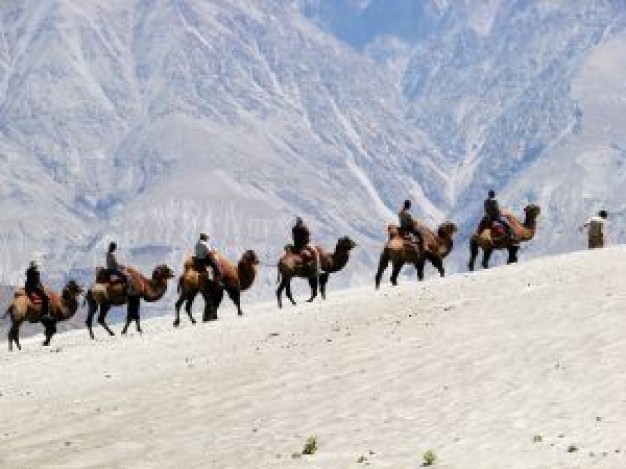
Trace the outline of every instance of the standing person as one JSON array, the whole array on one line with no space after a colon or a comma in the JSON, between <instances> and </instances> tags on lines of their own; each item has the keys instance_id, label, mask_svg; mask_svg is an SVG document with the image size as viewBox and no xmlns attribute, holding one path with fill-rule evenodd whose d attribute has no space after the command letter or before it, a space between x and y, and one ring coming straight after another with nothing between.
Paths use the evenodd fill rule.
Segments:
<instances>
[{"instance_id":1,"label":"standing person","mask_svg":"<svg viewBox=\"0 0 626 469\"><path fill-rule=\"evenodd\" d=\"M424 250L424 242L422 233L417 229L415 221L411 213L411 200L405 200L402 208L398 215L399 217L400 228L399 229L401 235L405 235L410 234L414 235L420 250Z\"/></svg>"},{"instance_id":2,"label":"standing person","mask_svg":"<svg viewBox=\"0 0 626 469\"><path fill-rule=\"evenodd\" d=\"M205 269L210 266L214 275L214 279L217 283L221 283L222 279L222 272L216 257L216 250L213 245L209 241L209 236L205 233L201 233L195 247L195 258L202 268Z\"/></svg>"},{"instance_id":3,"label":"standing person","mask_svg":"<svg viewBox=\"0 0 626 469\"><path fill-rule=\"evenodd\" d=\"M41 305L42 323L50 322L52 319L49 306L49 298L45 291L41 281L41 276L38 265L35 261L31 261L26 271L25 292L32 302L33 296L31 295L36 294L41 300Z\"/></svg>"},{"instance_id":4,"label":"standing person","mask_svg":"<svg viewBox=\"0 0 626 469\"><path fill-rule=\"evenodd\" d=\"M494 190L489 190L487 199L485 199L484 204L484 209L486 222L489 228L494 222L499 223L504 227L508 238L511 239L513 238L513 234L510 226L508 222L502 215L500 207Z\"/></svg>"},{"instance_id":5,"label":"standing person","mask_svg":"<svg viewBox=\"0 0 626 469\"><path fill-rule=\"evenodd\" d=\"M606 229L608 214L607 210L600 210L597 215L592 217L583 225L578 230L582 232L584 228L587 228L588 240L588 249L595 249L604 247L606 239Z\"/></svg>"}]
</instances>

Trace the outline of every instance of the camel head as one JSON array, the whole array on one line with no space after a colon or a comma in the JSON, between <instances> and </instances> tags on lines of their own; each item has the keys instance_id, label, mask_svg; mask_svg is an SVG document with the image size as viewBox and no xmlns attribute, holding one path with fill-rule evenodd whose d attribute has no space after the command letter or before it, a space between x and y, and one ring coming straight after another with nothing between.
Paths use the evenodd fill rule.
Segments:
<instances>
[{"instance_id":1,"label":"camel head","mask_svg":"<svg viewBox=\"0 0 626 469\"><path fill-rule=\"evenodd\" d=\"M534 221L539 215L541 211L540 207L538 205L532 204L528 204L524 209L524 211L528 219Z\"/></svg>"},{"instance_id":2,"label":"camel head","mask_svg":"<svg viewBox=\"0 0 626 469\"><path fill-rule=\"evenodd\" d=\"M65 299L74 298L80 295L83 291L83 289L75 280L71 279L64 288L62 292L62 297Z\"/></svg>"},{"instance_id":3,"label":"camel head","mask_svg":"<svg viewBox=\"0 0 626 469\"><path fill-rule=\"evenodd\" d=\"M166 281L174 277L174 273L168 266L164 265L158 265L154 270L152 275L152 279L156 281Z\"/></svg>"},{"instance_id":4,"label":"camel head","mask_svg":"<svg viewBox=\"0 0 626 469\"><path fill-rule=\"evenodd\" d=\"M457 225L452 222L446 221L439 226L437 231L437 235L441 238L452 238L453 236L457 231Z\"/></svg>"},{"instance_id":5,"label":"camel head","mask_svg":"<svg viewBox=\"0 0 626 469\"><path fill-rule=\"evenodd\" d=\"M357 246L356 242L355 242L350 238L346 236L340 238L337 243L336 246L336 251L343 251L347 252L351 250Z\"/></svg>"},{"instance_id":6,"label":"camel head","mask_svg":"<svg viewBox=\"0 0 626 469\"><path fill-rule=\"evenodd\" d=\"M246 250L242 255L240 263L244 263L251 266L255 266L259 264L260 262L258 257L255 251L253 250Z\"/></svg>"}]
</instances>

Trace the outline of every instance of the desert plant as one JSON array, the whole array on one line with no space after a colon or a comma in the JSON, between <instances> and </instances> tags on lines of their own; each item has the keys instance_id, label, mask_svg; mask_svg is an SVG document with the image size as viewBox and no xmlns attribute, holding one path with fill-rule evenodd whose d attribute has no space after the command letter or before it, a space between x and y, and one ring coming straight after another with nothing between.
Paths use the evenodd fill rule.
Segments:
<instances>
[{"instance_id":1,"label":"desert plant","mask_svg":"<svg viewBox=\"0 0 626 469\"><path fill-rule=\"evenodd\" d=\"M302 453L302 454L306 455L310 455L314 454L317 450L318 448L317 441L317 437L315 436L310 436L305 443Z\"/></svg>"},{"instance_id":2,"label":"desert plant","mask_svg":"<svg viewBox=\"0 0 626 469\"><path fill-rule=\"evenodd\" d=\"M423 459L424 461L423 466L429 466L433 465L436 460L436 454L431 450L427 450L423 455Z\"/></svg>"}]
</instances>

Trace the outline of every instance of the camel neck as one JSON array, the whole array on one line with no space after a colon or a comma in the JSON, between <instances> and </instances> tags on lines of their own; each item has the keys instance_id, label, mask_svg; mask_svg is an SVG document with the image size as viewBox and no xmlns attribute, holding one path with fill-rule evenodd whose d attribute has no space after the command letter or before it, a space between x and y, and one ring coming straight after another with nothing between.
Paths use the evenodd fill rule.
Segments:
<instances>
[{"instance_id":1,"label":"camel neck","mask_svg":"<svg viewBox=\"0 0 626 469\"><path fill-rule=\"evenodd\" d=\"M146 283L146 287L143 293L143 299L148 302L156 302L162 298L167 288L166 283L162 280L151 280Z\"/></svg>"},{"instance_id":2,"label":"camel neck","mask_svg":"<svg viewBox=\"0 0 626 469\"><path fill-rule=\"evenodd\" d=\"M336 250L332 256L332 264L330 272L336 272L342 269L347 263L349 259L349 251L345 250Z\"/></svg>"},{"instance_id":3,"label":"camel neck","mask_svg":"<svg viewBox=\"0 0 626 469\"><path fill-rule=\"evenodd\" d=\"M246 290L251 287L254 281L256 274L256 268L252 265L250 263L241 261L238 265L238 272L240 287L242 291Z\"/></svg>"}]
</instances>

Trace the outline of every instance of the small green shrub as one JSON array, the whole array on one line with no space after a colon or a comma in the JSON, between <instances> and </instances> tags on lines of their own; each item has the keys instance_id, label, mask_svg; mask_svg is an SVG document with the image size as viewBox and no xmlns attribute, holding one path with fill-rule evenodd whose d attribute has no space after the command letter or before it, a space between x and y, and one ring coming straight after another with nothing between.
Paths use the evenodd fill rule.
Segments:
<instances>
[{"instance_id":1,"label":"small green shrub","mask_svg":"<svg viewBox=\"0 0 626 469\"><path fill-rule=\"evenodd\" d=\"M310 455L314 454L317 450L318 448L317 441L317 437L313 436L310 436L305 443L302 453L302 454L306 455Z\"/></svg>"},{"instance_id":2,"label":"small green shrub","mask_svg":"<svg viewBox=\"0 0 626 469\"><path fill-rule=\"evenodd\" d=\"M539 443L543 442L543 438L542 436L537 434L533 436L533 442L535 443Z\"/></svg>"},{"instance_id":3,"label":"small green shrub","mask_svg":"<svg viewBox=\"0 0 626 469\"><path fill-rule=\"evenodd\" d=\"M423 455L423 459L424 461L423 466L429 466L433 465L436 460L436 454L431 450L427 450Z\"/></svg>"}]
</instances>

